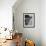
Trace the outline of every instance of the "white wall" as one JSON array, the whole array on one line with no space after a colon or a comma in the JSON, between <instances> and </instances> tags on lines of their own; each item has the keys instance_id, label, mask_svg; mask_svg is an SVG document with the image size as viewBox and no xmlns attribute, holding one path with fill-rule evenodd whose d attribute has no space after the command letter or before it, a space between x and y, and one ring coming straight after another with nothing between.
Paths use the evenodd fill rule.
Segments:
<instances>
[{"instance_id":1,"label":"white wall","mask_svg":"<svg viewBox=\"0 0 46 46\"><path fill-rule=\"evenodd\" d=\"M13 10L14 12L15 25L15 29L19 31L17 32L22 32L23 33L23 37L26 38L31 39L35 41L36 46L41 46L41 32L43 32L39 29L41 29L40 23L41 24L40 20L41 14L41 1L39 0L23 0L23 2L21 2L16 8L16 6L15 4ZM23 13L35 13L35 28L24 28L23 25ZM17 3L16 2L16 4L17 4Z\"/></svg>"},{"instance_id":2,"label":"white wall","mask_svg":"<svg viewBox=\"0 0 46 46\"><path fill-rule=\"evenodd\" d=\"M6 27L10 29L12 28L12 7L16 1L17 0L0 0L0 27Z\"/></svg>"},{"instance_id":3,"label":"white wall","mask_svg":"<svg viewBox=\"0 0 46 46\"><path fill-rule=\"evenodd\" d=\"M41 17L40 21L41 25L40 23L41 27L41 31L40 29L41 33L42 42L42 46L46 46L46 0L42 0L41 3L41 14L40 19Z\"/></svg>"}]
</instances>

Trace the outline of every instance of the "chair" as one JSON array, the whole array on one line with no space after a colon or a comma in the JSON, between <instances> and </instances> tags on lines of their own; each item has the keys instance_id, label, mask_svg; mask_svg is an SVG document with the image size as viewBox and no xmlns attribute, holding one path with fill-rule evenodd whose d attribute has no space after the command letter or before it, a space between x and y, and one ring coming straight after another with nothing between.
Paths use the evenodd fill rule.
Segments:
<instances>
[{"instance_id":1,"label":"chair","mask_svg":"<svg viewBox=\"0 0 46 46\"><path fill-rule=\"evenodd\" d=\"M16 46L22 46L22 33L15 33L15 38Z\"/></svg>"},{"instance_id":2,"label":"chair","mask_svg":"<svg viewBox=\"0 0 46 46\"><path fill-rule=\"evenodd\" d=\"M35 43L31 40L26 40L25 42L25 46L35 46Z\"/></svg>"}]
</instances>

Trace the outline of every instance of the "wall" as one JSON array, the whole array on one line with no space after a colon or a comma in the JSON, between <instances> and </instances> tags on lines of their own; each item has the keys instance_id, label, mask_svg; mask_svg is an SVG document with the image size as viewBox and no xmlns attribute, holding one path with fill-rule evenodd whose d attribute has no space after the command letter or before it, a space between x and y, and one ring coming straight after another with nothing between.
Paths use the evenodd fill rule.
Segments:
<instances>
[{"instance_id":1,"label":"wall","mask_svg":"<svg viewBox=\"0 0 46 46\"><path fill-rule=\"evenodd\" d=\"M10 29L12 29L12 8L13 4L17 1L15 0L0 0L0 27L6 27Z\"/></svg>"},{"instance_id":2,"label":"wall","mask_svg":"<svg viewBox=\"0 0 46 46\"><path fill-rule=\"evenodd\" d=\"M14 18L15 21L14 24L15 24L15 30L18 30L18 32L22 32L23 33L23 36L25 40L27 38L27 39L30 39L35 41L36 46L41 46L41 33L42 31L40 30L41 28L40 24L41 24L40 16L41 17L41 1L40 0L24 0L19 5L17 5L17 8L15 4L13 8ZM25 28L23 27L23 13L35 13L35 28ZM16 3L17 4L17 3Z\"/></svg>"},{"instance_id":3,"label":"wall","mask_svg":"<svg viewBox=\"0 0 46 46\"><path fill-rule=\"evenodd\" d=\"M41 3L41 14L40 19L40 23L41 29L40 27L41 35L42 40L41 38L42 42L42 46L46 46L46 0L42 0Z\"/></svg>"}]
</instances>

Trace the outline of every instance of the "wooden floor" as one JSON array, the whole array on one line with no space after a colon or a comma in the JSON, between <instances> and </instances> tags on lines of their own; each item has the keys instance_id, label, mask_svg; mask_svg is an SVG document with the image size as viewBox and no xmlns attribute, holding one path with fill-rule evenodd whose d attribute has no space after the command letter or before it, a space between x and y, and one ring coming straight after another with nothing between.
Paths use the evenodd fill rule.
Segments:
<instances>
[{"instance_id":1,"label":"wooden floor","mask_svg":"<svg viewBox=\"0 0 46 46\"><path fill-rule=\"evenodd\" d=\"M6 40L6 42L2 43L0 46L16 46L15 43L15 39L11 40Z\"/></svg>"}]
</instances>

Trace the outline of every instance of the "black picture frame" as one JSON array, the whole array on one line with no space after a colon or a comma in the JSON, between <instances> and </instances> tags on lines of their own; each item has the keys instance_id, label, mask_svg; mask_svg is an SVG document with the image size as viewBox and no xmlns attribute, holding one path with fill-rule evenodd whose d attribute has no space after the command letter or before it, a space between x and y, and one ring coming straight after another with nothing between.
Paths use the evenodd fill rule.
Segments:
<instances>
[{"instance_id":1,"label":"black picture frame","mask_svg":"<svg viewBox=\"0 0 46 46\"><path fill-rule=\"evenodd\" d=\"M35 13L23 13L23 27L26 28L34 28L35 26Z\"/></svg>"}]
</instances>

